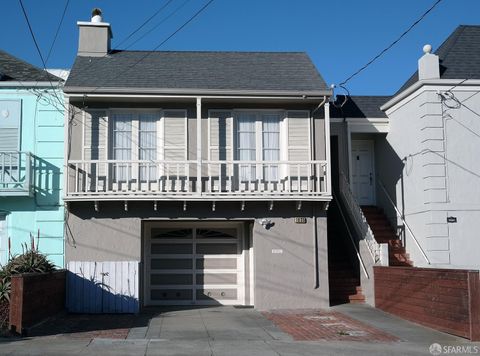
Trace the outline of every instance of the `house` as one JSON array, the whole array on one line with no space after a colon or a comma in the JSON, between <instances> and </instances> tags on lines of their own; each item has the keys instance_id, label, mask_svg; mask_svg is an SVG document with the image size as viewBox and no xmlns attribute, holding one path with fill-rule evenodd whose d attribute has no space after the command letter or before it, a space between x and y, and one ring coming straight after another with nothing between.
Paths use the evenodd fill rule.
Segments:
<instances>
[{"instance_id":1,"label":"house","mask_svg":"<svg viewBox=\"0 0 480 356\"><path fill-rule=\"evenodd\" d=\"M332 107L332 154L338 155L338 167L332 173L334 183L337 187L347 215L359 226L363 225L363 234L372 240L372 252L379 248L382 242L390 245L390 264L429 267L480 269L478 254L480 243L477 237L477 223L480 218L480 191L476 189L480 174L477 154L480 150L480 99L478 95L480 86L480 26L459 26L433 54L429 45L423 47L424 53L418 62L418 71L391 97L373 96L338 98ZM401 241L394 241L397 235Z\"/></svg>"},{"instance_id":2,"label":"house","mask_svg":"<svg viewBox=\"0 0 480 356\"><path fill-rule=\"evenodd\" d=\"M63 194L61 185L64 155L64 123L63 94L61 90L61 79L5 52L0 49L0 263L5 264L9 253L14 255L22 252L22 245L26 243L30 246L30 235L35 236L35 243L38 242L40 251L47 254L50 260L60 267L64 265L64 246L63 231L64 211L62 199Z\"/></svg>"},{"instance_id":3,"label":"house","mask_svg":"<svg viewBox=\"0 0 480 356\"><path fill-rule=\"evenodd\" d=\"M64 88L65 99L71 109L66 114L66 142L64 199L67 205L65 263L78 280L70 281L69 310L110 311L138 310L138 306L224 304L254 306L258 309L325 307L329 305L327 246L327 208L331 199L329 99L331 92L306 53L238 52L176 52L111 50L111 26L97 19L80 23L78 54ZM75 292L91 282L94 303ZM104 307L119 294L128 297L128 305ZM110 285L107 297L95 287L106 284Z\"/></svg>"}]
</instances>

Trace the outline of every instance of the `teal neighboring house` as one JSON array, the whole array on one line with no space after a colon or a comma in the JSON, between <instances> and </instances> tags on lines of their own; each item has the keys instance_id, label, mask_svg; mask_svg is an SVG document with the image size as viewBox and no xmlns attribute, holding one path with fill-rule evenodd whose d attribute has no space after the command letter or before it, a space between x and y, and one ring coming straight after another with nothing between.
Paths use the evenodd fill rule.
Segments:
<instances>
[{"instance_id":1,"label":"teal neighboring house","mask_svg":"<svg viewBox=\"0 0 480 356\"><path fill-rule=\"evenodd\" d=\"M35 235L35 244L39 233L39 250L47 255L58 267L64 267L64 208L62 198L62 176L64 157L64 109L62 87L63 80L51 74L0 50L0 263L5 263L8 259L9 250L12 255L22 253L22 243L30 244L30 236Z\"/></svg>"}]
</instances>

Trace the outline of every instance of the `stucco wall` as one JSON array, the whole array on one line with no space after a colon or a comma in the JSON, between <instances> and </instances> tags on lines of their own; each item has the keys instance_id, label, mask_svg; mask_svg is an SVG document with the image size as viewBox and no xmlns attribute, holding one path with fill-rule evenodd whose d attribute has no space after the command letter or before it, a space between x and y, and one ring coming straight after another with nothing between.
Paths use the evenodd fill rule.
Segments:
<instances>
[{"instance_id":1,"label":"stucco wall","mask_svg":"<svg viewBox=\"0 0 480 356\"><path fill-rule=\"evenodd\" d=\"M477 154L480 150L480 122L477 117L480 107L477 87L456 87L453 92L458 101L448 100L442 104L437 91L448 90L452 86L429 86L422 88L389 110L390 130L385 144L390 146L394 154L386 155L383 164L388 168L390 159L403 160L403 167L397 177L385 178L391 186L396 188L394 194L398 205L404 212L408 223L434 266L439 266L480 268L480 260L477 253L480 249L476 222L480 220L480 190L476 189L480 180L480 165ZM411 254L416 265L425 266L426 262L422 257L407 232L407 251ZM447 223L447 216L457 217L457 223Z\"/></svg>"},{"instance_id":2,"label":"stucco wall","mask_svg":"<svg viewBox=\"0 0 480 356\"><path fill-rule=\"evenodd\" d=\"M247 224L253 222L254 273L255 307L261 310L280 308L311 308L328 306L327 224L325 211L321 210L323 204L304 203L301 210L296 210L295 202L274 203L273 210L269 211L267 202L247 202L243 213L239 202L217 202L213 212L211 203L196 202L188 203L186 212L183 208L183 202L159 202L157 211L153 211L153 202L133 202L129 204L129 210L125 212L123 202L100 203L99 211L95 212L93 203L71 203L67 221L66 261L93 261L142 260L142 221L151 220L192 221L243 221ZM262 218L269 218L273 224L268 231L259 223ZM307 217L307 224L294 224L294 217Z\"/></svg>"},{"instance_id":3,"label":"stucco wall","mask_svg":"<svg viewBox=\"0 0 480 356\"><path fill-rule=\"evenodd\" d=\"M34 155L35 175L34 197L0 197L0 211L7 211L7 236L11 238L11 244L12 254L22 253L22 244L26 243L30 246L30 233L37 237L37 232L40 231L39 250L44 253L59 267L63 267L64 263L63 256L64 250L63 227L64 211L62 201L62 179L64 152L64 117L63 110L55 97L50 93L43 93L42 100L32 93L25 90L2 89L0 93L0 99L18 99L22 101L21 126L21 137L20 150L29 151ZM7 258L7 241L1 241L3 251L0 262L4 263ZM56 95L63 101L63 94L59 91Z\"/></svg>"}]
</instances>

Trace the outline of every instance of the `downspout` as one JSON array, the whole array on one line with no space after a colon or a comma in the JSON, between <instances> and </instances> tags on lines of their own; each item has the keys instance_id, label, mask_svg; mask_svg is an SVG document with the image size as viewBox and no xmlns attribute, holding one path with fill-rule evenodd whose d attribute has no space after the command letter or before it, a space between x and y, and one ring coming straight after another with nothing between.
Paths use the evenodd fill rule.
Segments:
<instances>
[{"instance_id":1,"label":"downspout","mask_svg":"<svg viewBox=\"0 0 480 356\"><path fill-rule=\"evenodd\" d=\"M312 219L313 223L312 230L312 234L314 250L314 257L313 255L314 261L314 289L319 289L319 277L318 254L318 248L317 231L317 227L316 210L315 201L312 204ZM310 121L311 119L311 133L312 151L312 155L315 159L316 154L315 149L316 145L315 144L314 116L314 113L320 109L327 101L327 96L324 96L323 100L319 103L317 107L312 111Z\"/></svg>"}]
</instances>

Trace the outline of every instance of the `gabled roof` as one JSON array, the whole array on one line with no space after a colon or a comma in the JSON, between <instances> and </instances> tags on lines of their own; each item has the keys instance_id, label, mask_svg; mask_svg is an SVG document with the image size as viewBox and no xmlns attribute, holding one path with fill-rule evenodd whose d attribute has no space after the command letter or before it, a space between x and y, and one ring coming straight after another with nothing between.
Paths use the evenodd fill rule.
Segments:
<instances>
[{"instance_id":1,"label":"gabled roof","mask_svg":"<svg viewBox=\"0 0 480 356\"><path fill-rule=\"evenodd\" d=\"M65 86L65 92L87 92L93 89L97 92L117 92L121 90L133 92L145 92L190 91L195 94L203 91L248 92L289 92L324 95L331 92L307 54L302 52L225 52L149 51L113 51L104 57L91 57L77 56Z\"/></svg>"},{"instance_id":2,"label":"gabled roof","mask_svg":"<svg viewBox=\"0 0 480 356\"><path fill-rule=\"evenodd\" d=\"M440 63L440 77L443 79L480 79L480 26L468 25L460 25L439 47L435 52L439 57ZM403 91L418 81L418 70L408 79L395 95Z\"/></svg>"},{"instance_id":3,"label":"gabled roof","mask_svg":"<svg viewBox=\"0 0 480 356\"><path fill-rule=\"evenodd\" d=\"M335 118L386 118L387 116L384 112L380 110L380 107L392 97L388 96L349 96L343 107L339 106L344 100L346 96L338 95L336 101L336 105L331 105L330 117Z\"/></svg>"},{"instance_id":4,"label":"gabled roof","mask_svg":"<svg viewBox=\"0 0 480 356\"><path fill-rule=\"evenodd\" d=\"M43 70L7 53L7 52L0 50L0 82L11 81L39 81L44 82L48 81L57 82L61 79Z\"/></svg>"}]
</instances>

